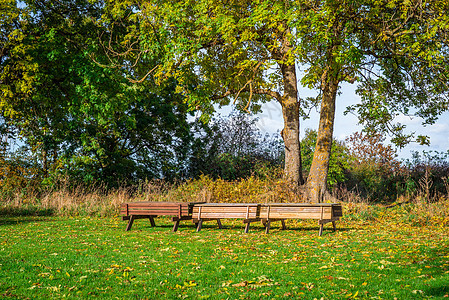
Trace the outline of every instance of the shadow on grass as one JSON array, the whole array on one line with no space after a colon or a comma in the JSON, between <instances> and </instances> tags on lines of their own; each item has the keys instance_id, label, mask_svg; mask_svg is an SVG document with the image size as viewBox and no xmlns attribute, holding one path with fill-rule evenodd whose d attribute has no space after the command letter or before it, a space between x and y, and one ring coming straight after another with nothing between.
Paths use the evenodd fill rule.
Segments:
<instances>
[{"instance_id":1,"label":"shadow on grass","mask_svg":"<svg viewBox=\"0 0 449 300\"><path fill-rule=\"evenodd\" d=\"M11 225L15 225L21 223L26 223L48 221L43 218L35 218L38 217L46 217L54 215L54 210L50 209L44 209L36 207L31 206L23 207L10 207L6 206L4 207L0 207L0 226Z\"/></svg>"},{"instance_id":2,"label":"shadow on grass","mask_svg":"<svg viewBox=\"0 0 449 300\"><path fill-rule=\"evenodd\" d=\"M245 223L234 220L226 223L222 218L222 229L220 229L216 221L212 220L203 223L201 231L206 230L245 230ZM168 219L160 219L160 223L157 218L155 218L156 227L152 227L149 221L145 222L145 220L138 220L139 224L137 228L135 222L131 230L149 230L159 228L169 231L173 228L173 223L169 223ZM319 226L309 224L303 225L288 225L285 231L308 232L319 232ZM178 230L191 230L196 231L196 227L189 221L180 223ZM259 223L255 223L250 225L250 231L255 232L259 231L263 233L265 232L265 228ZM270 231L274 234L278 231L283 231L279 222L273 222ZM334 233L332 225L328 224L324 226L323 235L332 234ZM339 227L337 223L337 231L344 232L353 230L353 228L347 227ZM125 221L123 227L126 228Z\"/></svg>"},{"instance_id":3,"label":"shadow on grass","mask_svg":"<svg viewBox=\"0 0 449 300\"><path fill-rule=\"evenodd\" d=\"M319 226L287 226L287 229L285 230L300 231L315 231L319 230ZM338 227L338 225L336 231L339 231L344 232L354 230L354 228L348 227ZM332 232L333 230L332 226L324 226L323 231L324 232L329 231L327 232ZM280 229L280 226L273 226L272 224L271 228L275 229L276 228Z\"/></svg>"},{"instance_id":4,"label":"shadow on grass","mask_svg":"<svg viewBox=\"0 0 449 300\"><path fill-rule=\"evenodd\" d=\"M9 217L0 216L0 226L4 226L22 224L29 223L44 222L48 222L49 220L50 219L42 218L38 218L29 216L27 217L15 217L7 216Z\"/></svg>"},{"instance_id":5,"label":"shadow on grass","mask_svg":"<svg viewBox=\"0 0 449 300\"><path fill-rule=\"evenodd\" d=\"M30 206L28 207L9 207L5 206L7 207L0 207L0 217L6 216L7 217L11 217L32 216L53 216L55 212L54 209L44 209L37 207Z\"/></svg>"},{"instance_id":6,"label":"shadow on grass","mask_svg":"<svg viewBox=\"0 0 449 300\"><path fill-rule=\"evenodd\" d=\"M319 226L307 226L303 227L299 226L288 226L284 231L281 226L271 225L270 229L270 233L275 234L278 232L291 231L298 232L314 232L319 233ZM206 230L238 230L236 231L242 230L242 234L245 228L245 224L223 224L221 229L219 229L218 224L208 223L203 223L201 231ZM323 232L323 236L327 234L332 234L336 232L340 231L344 232L353 230L353 228L338 228L337 226L337 231L334 232L331 226L327 228L325 225ZM265 227L258 224L252 224L249 229L250 232L258 232L265 233ZM194 226L189 224L189 225L179 226L180 230L183 226L186 229L192 228L193 230L197 230ZM165 227L173 227L171 226L165 225ZM164 228L164 225L160 226Z\"/></svg>"},{"instance_id":7,"label":"shadow on grass","mask_svg":"<svg viewBox=\"0 0 449 300\"><path fill-rule=\"evenodd\" d=\"M429 287L424 289L424 294L428 296L439 297L443 298L447 298L449 294L449 286L446 284L442 283L435 286Z\"/></svg>"},{"instance_id":8,"label":"shadow on grass","mask_svg":"<svg viewBox=\"0 0 449 300\"><path fill-rule=\"evenodd\" d=\"M427 249L428 256L432 258L432 261L427 262L430 266L430 268L425 268L422 273L425 274L430 278L436 279L428 282L422 290L426 296L430 296L442 298L449 298L449 286L446 279L448 275L447 259L446 259L449 255L449 249L446 245L442 244L441 247L431 249Z\"/></svg>"}]
</instances>

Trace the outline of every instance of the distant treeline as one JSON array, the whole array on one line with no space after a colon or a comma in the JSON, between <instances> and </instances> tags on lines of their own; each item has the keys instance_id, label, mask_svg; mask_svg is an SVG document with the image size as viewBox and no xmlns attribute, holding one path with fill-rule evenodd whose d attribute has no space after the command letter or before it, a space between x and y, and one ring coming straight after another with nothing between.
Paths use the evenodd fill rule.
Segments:
<instances>
[{"instance_id":1,"label":"distant treeline","mask_svg":"<svg viewBox=\"0 0 449 300\"><path fill-rule=\"evenodd\" d=\"M11 153L8 143L17 140L2 138L0 177L2 199L9 199L20 193L39 190L57 189L61 186L101 186L111 188L127 186L135 186L144 181L158 179L170 182L179 182L204 175L229 181L256 176L263 179L276 180L281 177L284 160L284 147L280 134L264 134L257 126L257 119L243 113L235 112L227 117L216 117L207 124L197 121L183 121L183 135L178 135L180 128L173 128L162 135L162 130L156 132L163 137L157 140L148 132L149 138L142 134L136 142L139 147L130 143L108 148L101 143L102 155L90 151L89 145L79 145L79 151L69 152L72 147L52 149L44 162L42 152L33 152L29 145L24 145ZM355 133L344 141L334 140L333 144L328 183L334 195L343 200L350 193L364 199L375 201L394 201L401 197L413 197L420 196L428 201L436 199L449 193L448 177L449 172L448 153L425 152L421 153L414 153L412 158L404 161L398 161L395 150L390 146L384 144L384 139L380 136L369 136L359 133ZM301 142L301 152L305 178L310 167L316 142L316 131L308 130ZM130 132L123 135L129 136L136 133Z\"/></svg>"},{"instance_id":2,"label":"distant treeline","mask_svg":"<svg viewBox=\"0 0 449 300\"><path fill-rule=\"evenodd\" d=\"M139 126L114 134L92 137L92 142L96 142L96 148L76 139L70 132L67 140L59 145L53 144L46 152L36 151L28 144L24 144L15 151L9 151L11 147L10 143L20 144L14 131L4 135L0 156L1 163L0 172L0 180L3 192L12 192L30 185L38 186L42 185L48 188L56 188L61 181L67 184L99 185L113 187L134 185L144 180L161 179L171 182L184 180L190 178L196 178L203 174L227 180L233 180L254 175L264 175L269 168L280 168L283 164L283 144L280 134L262 134L256 126L257 120L243 113L234 113L227 118L217 117L206 124L197 120L188 123L186 115L175 123L169 128L167 124ZM101 128L92 128L93 132L99 133Z\"/></svg>"}]
</instances>

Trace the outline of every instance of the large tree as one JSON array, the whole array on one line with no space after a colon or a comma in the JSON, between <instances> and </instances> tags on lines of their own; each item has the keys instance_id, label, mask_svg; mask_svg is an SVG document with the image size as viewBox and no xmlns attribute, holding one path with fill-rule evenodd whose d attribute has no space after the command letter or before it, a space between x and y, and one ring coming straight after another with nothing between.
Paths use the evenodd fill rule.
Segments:
<instances>
[{"instance_id":1,"label":"large tree","mask_svg":"<svg viewBox=\"0 0 449 300\"><path fill-rule=\"evenodd\" d=\"M168 80L158 86L149 78L141 84L130 82L128 77L139 72L139 68L112 68L101 63L109 63L100 44L102 34L108 30L101 24L102 6L91 1L57 1L40 0L36 1L22 1L20 5L12 2L8 7L10 14L9 22L2 24L2 44L0 60L0 109L1 119L18 130L22 139L41 160L44 172L59 168L84 181L99 181L115 184L122 184L126 181L148 177L172 177L178 175L182 166L177 159L185 159L186 149L191 137L187 120L187 109L182 96L173 92L174 80ZM156 58L139 61L141 68L150 68ZM121 36L123 32L116 26L116 36ZM121 64L127 63L122 59Z\"/></svg>"},{"instance_id":2,"label":"large tree","mask_svg":"<svg viewBox=\"0 0 449 300\"><path fill-rule=\"evenodd\" d=\"M184 94L191 108L204 111L203 117L208 118L212 113L216 104L225 105L232 102L243 111L258 111L261 103L274 99L281 104L284 120L282 135L285 146L285 175L297 189L303 183L301 164L299 137L299 125L300 103L298 94L296 70L295 40L292 23L298 7L291 1L183 1L116 1L115 5L110 6L108 16L111 28L125 20L134 20L137 26L129 27L128 39L120 44L122 48L121 52L114 49L114 43L109 43L104 47L112 54L126 56L140 56L163 55L164 60L152 70L152 74L162 82L165 78L173 76L178 80L178 91Z\"/></svg>"},{"instance_id":3,"label":"large tree","mask_svg":"<svg viewBox=\"0 0 449 300\"><path fill-rule=\"evenodd\" d=\"M393 140L401 146L412 138L403 134L403 125L395 123L395 117L400 114L421 116L426 124L434 122L438 115L448 108L447 69L448 55L447 51L448 5L446 1L369 1L340 1L328 0L326 1L302 1L298 22L295 27L300 41L300 60L308 66L303 82L309 86L319 89L321 93L321 109L316 148L306 187L307 195L314 201L322 201L326 193L326 180L328 172L335 115L336 96L342 82L359 82L358 91L363 102L351 109L358 110L361 123L365 124L368 130L379 133L391 132L394 136ZM418 137L422 142L425 137Z\"/></svg>"},{"instance_id":4,"label":"large tree","mask_svg":"<svg viewBox=\"0 0 449 300\"><path fill-rule=\"evenodd\" d=\"M348 1L334 0L312 1L307 0L293 1L284 0L274 1L193 1L177 0L168 2L156 0L136 1L118 1L109 9L116 21L130 17L139 24L139 30L129 31L128 48L123 54L145 54L163 53L165 59L151 71L161 80L169 75L178 78L178 90L185 94L191 106L210 114L214 103L223 105L233 101L243 109L259 109L258 102L275 99L281 104L284 120L283 135L286 153L285 174L297 188L302 182L300 161L299 128L300 105L295 64L300 63L306 73L301 83L319 91L318 102L321 111L314 157L304 191L310 202L322 202L327 192L326 185L335 115L336 96L342 82L358 82L363 104L352 109L358 110L363 121L371 129L390 131L399 143L408 141L402 134L402 125L392 123L397 113L418 114L431 123L441 111L446 109L446 60L447 4L443 1L420 1L366 0Z\"/></svg>"}]
</instances>

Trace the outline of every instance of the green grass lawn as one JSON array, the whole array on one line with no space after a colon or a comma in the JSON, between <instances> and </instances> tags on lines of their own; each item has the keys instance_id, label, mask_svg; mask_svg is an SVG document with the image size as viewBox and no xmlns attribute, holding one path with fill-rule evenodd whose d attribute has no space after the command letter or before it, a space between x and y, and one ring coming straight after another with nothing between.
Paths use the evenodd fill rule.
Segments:
<instances>
[{"instance_id":1,"label":"green grass lawn","mask_svg":"<svg viewBox=\"0 0 449 300\"><path fill-rule=\"evenodd\" d=\"M243 234L244 227L241 221L223 220L224 230L219 230L213 222L205 224L201 233L196 233L191 223L184 222L177 233L170 232L172 224L168 218L157 219L158 227L152 228L148 220L136 220L131 232L124 232L127 223L115 218L9 217L1 216L0 221L0 298L26 299L71 298L140 299L180 298L201 299L258 299L262 298L339 299L417 299L422 298L449 299L449 240L448 227L428 226L412 226L383 221L344 220L338 223L338 231L325 230L322 237L318 237L317 222L287 220L288 230L282 231L274 223L270 234L265 235L261 224L252 225L249 234Z\"/></svg>"}]
</instances>

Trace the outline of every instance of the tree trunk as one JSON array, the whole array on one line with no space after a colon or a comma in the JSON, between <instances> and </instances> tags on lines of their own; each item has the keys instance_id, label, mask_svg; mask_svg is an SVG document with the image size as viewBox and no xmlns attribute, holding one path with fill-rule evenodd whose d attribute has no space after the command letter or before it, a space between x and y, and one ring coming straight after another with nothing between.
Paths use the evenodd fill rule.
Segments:
<instances>
[{"instance_id":1,"label":"tree trunk","mask_svg":"<svg viewBox=\"0 0 449 300\"><path fill-rule=\"evenodd\" d=\"M303 184L301 155L300 150L299 131L300 127L299 120L299 106L296 73L295 64L290 65L282 65L281 70L284 80L284 94L281 100L284 124L284 128L281 133L285 147L285 159L284 176L292 185L295 191L299 191L299 186Z\"/></svg>"},{"instance_id":2,"label":"tree trunk","mask_svg":"<svg viewBox=\"0 0 449 300\"><path fill-rule=\"evenodd\" d=\"M315 203L322 203L327 190L327 180L331 151L333 132L335 113L335 107L336 97L339 81L334 79L330 71L323 73L323 91L320 115L319 127L316 146L311 167L306 186L306 192L310 202Z\"/></svg>"},{"instance_id":3,"label":"tree trunk","mask_svg":"<svg viewBox=\"0 0 449 300\"><path fill-rule=\"evenodd\" d=\"M47 177L48 175L48 165L47 154L47 150L43 149L42 152L42 166L44 174L44 177Z\"/></svg>"}]
</instances>

